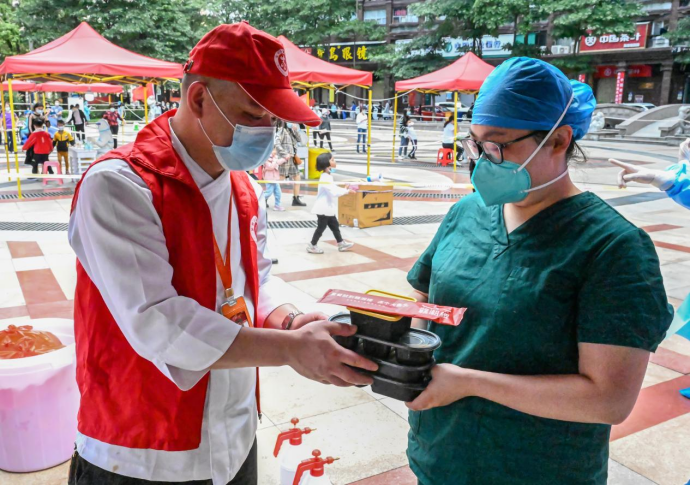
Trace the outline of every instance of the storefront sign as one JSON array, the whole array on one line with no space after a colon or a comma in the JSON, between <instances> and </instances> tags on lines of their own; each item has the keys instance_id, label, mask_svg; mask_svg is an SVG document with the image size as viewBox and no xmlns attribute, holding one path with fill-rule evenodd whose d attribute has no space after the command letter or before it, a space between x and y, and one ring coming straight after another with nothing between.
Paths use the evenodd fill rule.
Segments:
<instances>
[{"instance_id":1,"label":"storefront sign","mask_svg":"<svg viewBox=\"0 0 690 485\"><path fill-rule=\"evenodd\" d=\"M482 54L485 57L489 57L506 56L510 55L510 51L504 48L505 45L513 43L513 34L501 34L497 37L489 36L483 36L481 40ZM446 43L441 56L448 58L453 58L461 56L473 47L473 40L462 38L446 38Z\"/></svg>"},{"instance_id":2,"label":"storefront sign","mask_svg":"<svg viewBox=\"0 0 690 485\"><path fill-rule=\"evenodd\" d=\"M621 104L623 101L623 93L625 81L625 77L626 75L625 71L621 71L617 73L616 82L615 100L615 104Z\"/></svg>"},{"instance_id":3,"label":"storefront sign","mask_svg":"<svg viewBox=\"0 0 690 485\"><path fill-rule=\"evenodd\" d=\"M380 42L371 42L367 43L362 43L354 44L350 43L334 44L326 46L318 46L314 48L303 47L302 50L321 59L331 62L344 62L356 60L359 61L368 61L370 50L373 46L380 44Z\"/></svg>"},{"instance_id":4,"label":"storefront sign","mask_svg":"<svg viewBox=\"0 0 690 485\"><path fill-rule=\"evenodd\" d=\"M638 49L645 49L649 27L649 22L645 23L637 24L635 33L631 35L627 34L606 34L598 36L590 35L580 38L580 52L604 51Z\"/></svg>"},{"instance_id":5,"label":"storefront sign","mask_svg":"<svg viewBox=\"0 0 690 485\"><path fill-rule=\"evenodd\" d=\"M627 70L627 75L630 77L639 78L652 77L652 65L630 65ZM615 76L617 67L613 65L608 65L606 66L597 66L597 70L594 74L594 78L610 78Z\"/></svg>"}]
</instances>

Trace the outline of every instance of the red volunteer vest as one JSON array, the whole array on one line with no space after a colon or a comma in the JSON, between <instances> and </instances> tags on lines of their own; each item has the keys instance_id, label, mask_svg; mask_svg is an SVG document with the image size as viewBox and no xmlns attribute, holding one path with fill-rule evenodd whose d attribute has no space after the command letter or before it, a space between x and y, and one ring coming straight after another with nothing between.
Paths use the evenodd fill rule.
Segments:
<instances>
[{"instance_id":1,"label":"red volunteer vest","mask_svg":"<svg viewBox=\"0 0 690 485\"><path fill-rule=\"evenodd\" d=\"M154 364L138 355L123 335L97 289L78 260L75 303L75 329L77 364L77 380L81 395L77 427L82 434L106 443L131 448L144 448L169 451L183 451L199 448L203 413L209 378L208 374L188 391L182 391L156 368ZM211 213L205 200L186 167L173 148L168 120L174 114L174 110L159 117L140 132L134 143L110 152L95 163L110 159L123 159L144 181L153 194L153 204L161 220L173 273L172 283L179 295L194 299L202 306L215 311L216 295L216 272ZM259 281L257 262L256 227L258 216L258 201L247 174L233 172L230 176L239 222L243 264L250 293L256 310L258 306ZM78 201L80 183L76 189L72 205L73 211ZM259 323L255 311L254 322Z\"/></svg>"}]
</instances>

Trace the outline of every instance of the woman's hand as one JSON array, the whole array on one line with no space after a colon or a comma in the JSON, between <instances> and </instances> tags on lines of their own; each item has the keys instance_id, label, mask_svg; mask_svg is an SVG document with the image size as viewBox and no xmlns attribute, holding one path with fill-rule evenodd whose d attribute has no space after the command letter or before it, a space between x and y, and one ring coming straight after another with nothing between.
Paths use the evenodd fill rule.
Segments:
<instances>
[{"instance_id":1,"label":"woman's hand","mask_svg":"<svg viewBox=\"0 0 690 485\"><path fill-rule=\"evenodd\" d=\"M474 395L472 388L474 371L450 364L439 364L432 368L432 379L423 393L412 402L405 404L408 408L414 411L420 411L427 410L432 408L445 406L464 398Z\"/></svg>"}]
</instances>

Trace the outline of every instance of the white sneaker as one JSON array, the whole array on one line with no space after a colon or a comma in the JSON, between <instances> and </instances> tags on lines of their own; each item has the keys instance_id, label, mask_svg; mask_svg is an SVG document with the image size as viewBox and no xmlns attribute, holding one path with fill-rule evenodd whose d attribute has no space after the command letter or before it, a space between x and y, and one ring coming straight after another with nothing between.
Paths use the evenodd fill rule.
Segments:
<instances>
[{"instance_id":1,"label":"white sneaker","mask_svg":"<svg viewBox=\"0 0 690 485\"><path fill-rule=\"evenodd\" d=\"M347 251L348 250L354 246L354 243L346 241L342 241L341 243L338 243L338 250L341 252Z\"/></svg>"},{"instance_id":2,"label":"white sneaker","mask_svg":"<svg viewBox=\"0 0 690 485\"><path fill-rule=\"evenodd\" d=\"M274 206L274 211L276 211L280 212L285 211L285 208L281 206Z\"/></svg>"},{"instance_id":3,"label":"white sneaker","mask_svg":"<svg viewBox=\"0 0 690 485\"><path fill-rule=\"evenodd\" d=\"M313 245L310 243L309 243L306 249L308 253L315 254L322 254L324 253L323 249L322 249L315 245Z\"/></svg>"}]
</instances>

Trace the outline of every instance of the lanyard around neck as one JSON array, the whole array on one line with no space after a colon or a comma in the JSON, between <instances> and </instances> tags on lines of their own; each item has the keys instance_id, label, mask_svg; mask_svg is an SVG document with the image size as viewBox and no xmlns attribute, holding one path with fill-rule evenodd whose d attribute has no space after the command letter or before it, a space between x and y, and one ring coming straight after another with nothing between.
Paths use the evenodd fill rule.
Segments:
<instances>
[{"instance_id":1,"label":"lanyard around neck","mask_svg":"<svg viewBox=\"0 0 690 485\"><path fill-rule=\"evenodd\" d=\"M232 215L233 198L231 192L229 207L227 233L227 242L225 254L225 259L222 255L214 233L213 235L214 243L215 261L217 269L225 290L231 289L232 287L231 254L230 256L231 246L231 237Z\"/></svg>"}]
</instances>

